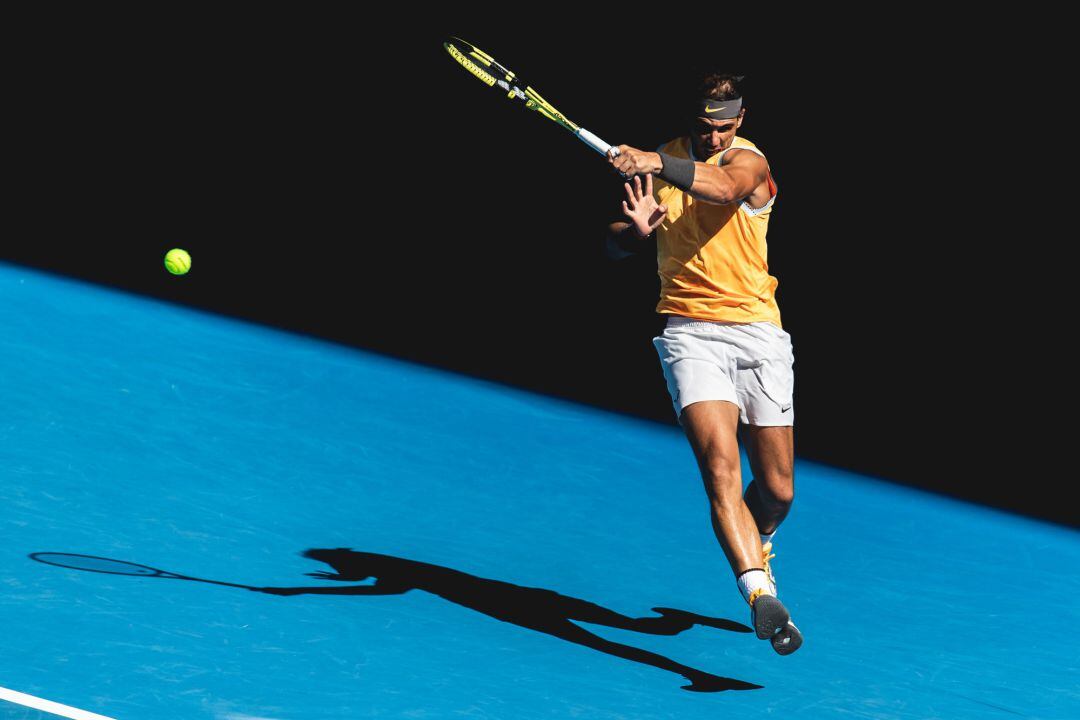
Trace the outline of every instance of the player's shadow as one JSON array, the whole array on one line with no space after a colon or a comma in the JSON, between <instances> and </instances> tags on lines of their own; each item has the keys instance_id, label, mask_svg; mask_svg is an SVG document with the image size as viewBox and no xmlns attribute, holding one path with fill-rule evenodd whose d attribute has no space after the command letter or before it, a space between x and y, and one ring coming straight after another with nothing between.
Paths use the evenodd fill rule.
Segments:
<instances>
[{"instance_id":1,"label":"player's shadow","mask_svg":"<svg viewBox=\"0 0 1080 720\"><path fill-rule=\"evenodd\" d=\"M679 663L655 653L604 639L571 622L577 621L655 635L675 635L696 625L749 634L751 629L739 623L669 608L652 608L660 617L631 618L594 603L545 589L526 587L480 577L441 566L385 555L340 548L307 550L303 555L330 565L336 572L316 572L307 574L321 579L341 581L361 581L374 578L374 584L341 586L251 588L265 593L284 596L308 594L335 595L385 595L400 594L414 589L426 591L499 620L535 630L616 656L676 673L691 682L683 689L702 692L757 689L763 686L711 674Z\"/></svg>"}]
</instances>

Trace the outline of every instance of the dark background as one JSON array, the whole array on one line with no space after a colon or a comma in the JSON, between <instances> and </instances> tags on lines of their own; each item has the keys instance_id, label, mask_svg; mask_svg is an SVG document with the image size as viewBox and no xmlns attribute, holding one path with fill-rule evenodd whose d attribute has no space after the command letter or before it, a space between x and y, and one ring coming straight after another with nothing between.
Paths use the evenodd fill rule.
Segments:
<instances>
[{"instance_id":1,"label":"dark background","mask_svg":"<svg viewBox=\"0 0 1080 720\"><path fill-rule=\"evenodd\" d=\"M658 331L656 258L646 255L614 263L602 256L602 228L620 215L621 182L601 157L553 124L511 103L464 72L440 46L449 34L471 40L508 66L572 119L608 141L649 149L686 131L675 92L705 65L745 72L746 121L741 132L765 151L781 191L769 226L770 271L780 279L778 299L796 354L797 453L802 457L1067 523L1076 515L1055 497L1068 482L1044 462L1024 388L1037 380L1017 325L1039 295L1013 287L1027 267L1003 274L992 249L1016 219L987 188L998 164L985 160L1001 143L1002 129L981 119L991 58L920 27L907 34L831 32L795 26L720 24L706 15L647 26L536 13L504 22L428 16L428 28L412 25L400 16L262 15L34 19L17 63L18 157L9 236L0 257L668 423L675 422L651 339ZM177 245L193 254L193 271L180 279L164 273L161 256Z\"/></svg>"}]
</instances>

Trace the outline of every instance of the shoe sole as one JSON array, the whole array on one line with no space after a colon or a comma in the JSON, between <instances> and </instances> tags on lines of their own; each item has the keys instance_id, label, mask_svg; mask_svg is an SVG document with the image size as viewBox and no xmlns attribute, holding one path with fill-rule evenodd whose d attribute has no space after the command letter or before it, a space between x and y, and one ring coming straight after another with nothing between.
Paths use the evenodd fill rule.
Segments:
<instances>
[{"instance_id":1,"label":"shoe sole","mask_svg":"<svg viewBox=\"0 0 1080 720\"><path fill-rule=\"evenodd\" d=\"M761 595L756 600L753 607L753 623L756 634L759 639L769 639L785 628L790 618L789 614L785 607L776 597L769 595Z\"/></svg>"},{"instance_id":2,"label":"shoe sole","mask_svg":"<svg viewBox=\"0 0 1080 720\"><path fill-rule=\"evenodd\" d=\"M792 623L788 622L782 630L771 637L771 643L775 652L781 655L788 655L799 649L803 643L803 638L801 632Z\"/></svg>"}]
</instances>

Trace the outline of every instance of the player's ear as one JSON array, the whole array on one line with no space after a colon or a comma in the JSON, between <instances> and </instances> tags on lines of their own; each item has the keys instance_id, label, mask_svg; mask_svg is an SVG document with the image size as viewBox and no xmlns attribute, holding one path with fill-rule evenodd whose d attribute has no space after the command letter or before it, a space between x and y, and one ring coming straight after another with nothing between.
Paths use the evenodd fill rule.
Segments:
<instances>
[{"instance_id":1,"label":"player's ear","mask_svg":"<svg viewBox=\"0 0 1080 720\"><path fill-rule=\"evenodd\" d=\"M746 112L746 108L741 108L739 114L737 121L736 129L740 129Z\"/></svg>"}]
</instances>

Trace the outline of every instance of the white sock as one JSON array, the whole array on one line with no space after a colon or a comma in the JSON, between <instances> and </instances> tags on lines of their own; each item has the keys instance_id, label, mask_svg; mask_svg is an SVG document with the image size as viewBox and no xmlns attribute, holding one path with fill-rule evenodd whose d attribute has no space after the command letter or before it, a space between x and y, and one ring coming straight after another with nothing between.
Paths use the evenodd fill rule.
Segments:
<instances>
[{"instance_id":1,"label":"white sock","mask_svg":"<svg viewBox=\"0 0 1080 720\"><path fill-rule=\"evenodd\" d=\"M757 590L761 590L763 594L776 595L763 569L752 569L746 571L737 577L737 583L740 591L745 600L749 603L751 595Z\"/></svg>"},{"instance_id":2,"label":"white sock","mask_svg":"<svg viewBox=\"0 0 1080 720\"><path fill-rule=\"evenodd\" d=\"M773 538L776 533L776 529L772 533L766 534L760 534L761 542L763 546L767 543L771 542Z\"/></svg>"}]
</instances>

